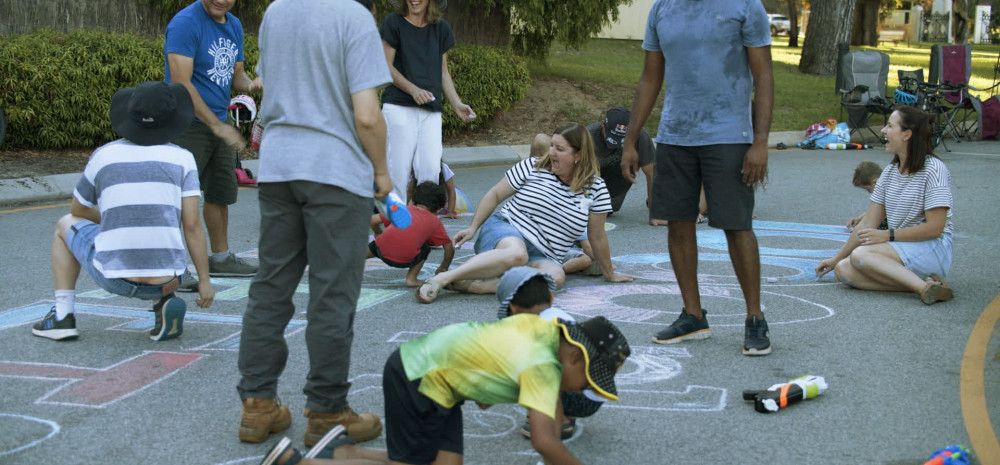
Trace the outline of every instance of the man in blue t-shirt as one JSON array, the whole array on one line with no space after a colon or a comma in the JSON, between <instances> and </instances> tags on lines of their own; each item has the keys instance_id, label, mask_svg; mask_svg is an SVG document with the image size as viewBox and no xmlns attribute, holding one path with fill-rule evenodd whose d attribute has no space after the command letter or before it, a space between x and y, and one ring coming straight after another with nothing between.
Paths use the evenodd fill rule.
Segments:
<instances>
[{"instance_id":1,"label":"man in blue t-shirt","mask_svg":"<svg viewBox=\"0 0 1000 465\"><path fill-rule=\"evenodd\" d=\"M165 35L164 50L165 82L182 84L189 92L194 105L195 120L187 130L175 139L174 143L191 151L194 155L205 200L203 213L208 232L211 251L208 270L212 276L226 276L247 277L256 274L257 266L233 255L228 245L228 206L236 202L238 187L235 175L236 161L236 150L241 150L246 144L239 132L227 123L227 113L232 89L246 93L259 90L261 84L250 80L244 69L244 36L240 21L230 12L236 0L198 0L178 12L168 24Z\"/></svg>"},{"instance_id":2,"label":"man in blue t-shirt","mask_svg":"<svg viewBox=\"0 0 1000 465\"><path fill-rule=\"evenodd\" d=\"M699 211L699 193L703 183L710 214L709 225L724 230L737 279L745 297L747 313L743 351L744 355L765 355L771 351L767 325L760 307L760 265L758 243L752 228L755 186L765 180L767 172L767 144L773 100L769 20L759 0L657 0L650 10L644 42L645 61L624 143L622 168L624 176L633 180L640 160L634 146L665 80L666 84L663 107L656 138L657 150L651 218L668 220L668 246L684 305L679 319L654 337L654 342L666 344L707 337L710 330L701 305L697 281L697 247L695 227Z\"/></svg>"}]
</instances>

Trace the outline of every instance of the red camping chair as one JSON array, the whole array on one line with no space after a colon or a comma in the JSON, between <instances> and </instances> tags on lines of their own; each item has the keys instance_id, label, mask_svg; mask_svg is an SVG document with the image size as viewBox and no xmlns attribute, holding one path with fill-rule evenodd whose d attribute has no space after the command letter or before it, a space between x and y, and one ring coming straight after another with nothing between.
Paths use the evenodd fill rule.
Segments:
<instances>
[{"instance_id":1,"label":"red camping chair","mask_svg":"<svg viewBox=\"0 0 1000 465\"><path fill-rule=\"evenodd\" d=\"M931 50L929 82L933 84L940 84L954 88L954 90L944 92L943 97L951 107L943 116L941 123L945 125L943 131L946 136L952 136L957 143L964 138L970 140L981 138L981 129L982 105L980 100L969 92L972 90L982 90L970 87L969 82L972 70L972 45L933 45Z\"/></svg>"}]
</instances>

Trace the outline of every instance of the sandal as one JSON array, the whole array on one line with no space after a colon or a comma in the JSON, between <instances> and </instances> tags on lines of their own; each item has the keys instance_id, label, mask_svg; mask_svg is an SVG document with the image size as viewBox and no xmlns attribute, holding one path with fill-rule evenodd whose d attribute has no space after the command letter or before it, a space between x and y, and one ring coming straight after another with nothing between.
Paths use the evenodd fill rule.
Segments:
<instances>
[{"instance_id":1,"label":"sandal","mask_svg":"<svg viewBox=\"0 0 1000 465\"><path fill-rule=\"evenodd\" d=\"M952 289L942 282L929 282L920 293L921 300L924 304L929 305L939 302L949 301L953 298L954 294Z\"/></svg>"},{"instance_id":2,"label":"sandal","mask_svg":"<svg viewBox=\"0 0 1000 465\"><path fill-rule=\"evenodd\" d=\"M305 454L303 458L308 459L320 458L329 459L333 459L334 450L342 446L355 444L354 442L347 434L346 428L342 425L337 425L329 431Z\"/></svg>"},{"instance_id":3,"label":"sandal","mask_svg":"<svg viewBox=\"0 0 1000 465\"><path fill-rule=\"evenodd\" d=\"M263 459L260 463L260 465L297 465L302 459L301 454L295 449L291 447L291 440L285 436L277 443L264 455ZM286 460L280 463L279 460L289 449L293 454Z\"/></svg>"},{"instance_id":4,"label":"sandal","mask_svg":"<svg viewBox=\"0 0 1000 465\"><path fill-rule=\"evenodd\" d=\"M442 284L432 279L429 279L416 289L416 299L423 304L430 304L436 299L442 288Z\"/></svg>"}]
</instances>

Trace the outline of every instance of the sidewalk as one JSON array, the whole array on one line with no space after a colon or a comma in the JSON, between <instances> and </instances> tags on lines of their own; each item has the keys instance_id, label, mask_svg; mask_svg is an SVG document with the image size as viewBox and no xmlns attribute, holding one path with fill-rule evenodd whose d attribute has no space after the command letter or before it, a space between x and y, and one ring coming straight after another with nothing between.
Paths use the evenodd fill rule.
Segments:
<instances>
[{"instance_id":1,"label":"sidewalk","mask_svg":"<svg viewBox=\"0 0 1000 465\"><path fill-rule=\"evenodd\" d=\"M68 173L47 176L12 179L0 179L0 205L8 206L36 202L60 200L70 198L81 173ZM512 164L527 157L530 151L530 145L464 147L445 147L442 160L453 168L506 164ZM801 139L801 131L788 131L769 134L769 143L773 147L780 142L792 147ZM244 160L242 165L254 172L258 172L258 160Z\"/></svg>"}]
</instances>

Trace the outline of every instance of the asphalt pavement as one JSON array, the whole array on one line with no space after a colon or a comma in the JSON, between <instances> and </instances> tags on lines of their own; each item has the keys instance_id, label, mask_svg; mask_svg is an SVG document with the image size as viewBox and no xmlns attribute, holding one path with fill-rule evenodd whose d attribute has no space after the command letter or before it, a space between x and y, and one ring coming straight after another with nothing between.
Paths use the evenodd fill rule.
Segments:
<instances>
[{"instance_id":1,"label":"asphalt pavement","mask_svg":"<svg viewBox=\"0 0 1000 465\"><path fill-rule=\"evenodd\" d=\"M584 463L815 464L922 464L933 450L955 443L975 447L979 464L1000 461L994 425L1000 420L1000 340L995 316L1000 313L998 269L1000 143L993 141L955 143L941 158L951 171L955 198L955 260L948 280L956 292L955 300L926 307L912 294L854 291L811 272L819 260L832 255L846 238L845 221L867 207L866 193L850 185L853 168L861 159L886 164L891 157L879 148L859 151L771 150L769 183L758 191L755 228L761 246L763 303L770 328L774 354L753 358L741 355L743 298L730 266L722 232L699 225L699 281L712 332L710 339L667 346L653 344L650 337L676 317L682 304L666 251L666 228L648 226L641 176L620 212L609 218L608 235L616 268L637 278L632 284L610 284L597 277L572 276L556 296L556 305L581 318L602 314L617 322L634 350L618 377L621 400L584 419L568 446ZM0 180L0 223L0 355L0 464L254 464L270 446L239 443L236 352L249 279L216 279L217 301L210 310L197 309L190 293L184 336L156 344L145 335L153 320L144 302L104 294L86 277L80 278L77 300L79 340L59 343L31 336L30 327L52 304L49 252L53 222L67 211L65 200L78 174L57 178ZM353 386L350 400L355 410L383 413L380 378L384 360L402 341L456 321L495 319L496 297L445 293L432 305L420 305L402 284L404 273L369 259L356 321L351 371ZM533 465L540 459L518 432L525 413L516 406L497 406L487 410L465 406L465 462L474 465ZM455 168L457 185L476 202L527 149L523 147L447 148L444 158ZM308 366L303 334L308 287L304 280L295 299L298 310L286 333L291 355L279 385L279 395L293 410L293 424L286 433L300 448L305 426L303 385ZM829 386L825 393L772 414L757 413L741 396L742 390L763 388L806 374L824 377ZM256 257L259 216L255 189L247 188L230 211L230 244L242 256ZM468 225L469 215L444 222L452 234ZM463 247L455 259L459 264L472 253ZM367 444L384 448L384 437Z\"/></svg>"}]
</instances>

